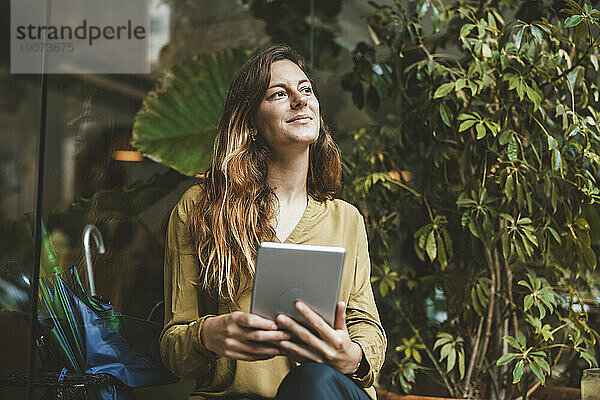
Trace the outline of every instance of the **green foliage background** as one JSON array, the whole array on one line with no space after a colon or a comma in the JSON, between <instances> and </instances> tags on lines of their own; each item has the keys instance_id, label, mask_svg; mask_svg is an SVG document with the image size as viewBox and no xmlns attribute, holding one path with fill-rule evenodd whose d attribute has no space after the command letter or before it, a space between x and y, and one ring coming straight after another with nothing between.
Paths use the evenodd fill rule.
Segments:
<instances>
[{"instance_id":1,"label":"green foliage background","mask_svg":"<svg viewBox=\"0 0 600 400\"><path fill-rule=\"evenodd\" d=\"M367 21L372 43L360 43L353 52L354 70L342 77L342 85L352 93L356 107L368 109L374 124L352 132L353 153L345 160L352 179L344 194L366 211L374 273L373 282L381 301L392 350L382 380L408 392L419 375L431 374L454 396L480 395L499 399L510 398L515 390L525 395L547 380L558 363L581 357L590 366L596 365L594 346L598 337L582 305L597 291L595 239L593 227L597 227L598 169L600 162L598 43L600 12L590 1L531 2L527 1L454 1L417 0L383 5L372 3L374 11ZM442 312L433 318L434 309Z\"/></svg>"}]
</instances>

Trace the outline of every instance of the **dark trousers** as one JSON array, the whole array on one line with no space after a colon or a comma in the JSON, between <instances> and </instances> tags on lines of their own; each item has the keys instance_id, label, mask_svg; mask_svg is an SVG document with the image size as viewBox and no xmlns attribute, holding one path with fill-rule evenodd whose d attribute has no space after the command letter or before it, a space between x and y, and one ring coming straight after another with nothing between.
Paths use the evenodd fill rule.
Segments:
<instances>
[{"instance_id":1,"label":"dark trousers","mask_svg":"<svg viewBox=\"0 0 600 400\"><path fill-rule=\"evenodd\" d=\"M353 381L343 374L324 364L312 362L304 364L291 370L280 385L275 400L370 400L370 398L364 390L356 385ZM250 400L244 398L238 400Z\"/></svg>"}]
</instances>

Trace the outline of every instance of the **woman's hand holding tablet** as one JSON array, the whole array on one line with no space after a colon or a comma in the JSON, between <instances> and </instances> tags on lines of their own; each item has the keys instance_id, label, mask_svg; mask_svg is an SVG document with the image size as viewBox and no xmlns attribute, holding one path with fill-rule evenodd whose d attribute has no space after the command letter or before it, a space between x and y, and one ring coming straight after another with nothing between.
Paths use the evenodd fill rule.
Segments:
<instances>
[{"instance_id":1,"label":"woman's hand holding tablet","mask_svg":"<svg viewBox=\"0 0 600 400\"><path fill-rule=\"evenodd\" d=\"M273 343L290 340L292 336L287 332L280 330L275 322L258 315L237 311L226 314L205 319L202 325L200 333L202 342L207 349L219 355L228 358L249 361L268 359L285 353L278 347Z\"/></svg>"},{"instance_id":2,"label":"woman's hand holding tablet","mask_svg":"<svg viewBox=\"0 0 600 400\"><path fill-rule=\"evenodd\" d=\"M308 329L285 314L279 314L275 321L288 330L294 335L295 341L283 340L279 344L291 360L299 362L314 361L327 364L344 374L351 374L355 372L362 356L362 350L359 345L351 340L347 328L345 318L345 302L337 302L335 321L333 328L320 316L302 301L296 301L295 306L297 311L308 321L310 325L319 336L315 335Z\"/></svg>"}]
</instances>

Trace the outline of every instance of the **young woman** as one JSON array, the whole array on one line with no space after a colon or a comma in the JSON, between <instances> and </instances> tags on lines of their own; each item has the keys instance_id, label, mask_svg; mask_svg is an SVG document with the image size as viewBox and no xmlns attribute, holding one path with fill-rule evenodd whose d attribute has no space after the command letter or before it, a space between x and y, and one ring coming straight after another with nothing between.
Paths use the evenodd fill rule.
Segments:
<instances>
[{"instance_id":1,"label":"young woman","mask_svg":"<svg viewBox=\"0 0 600 400\"><path fill-rule=\"evenodd\" d=\"M241 67L230 86L219 125L212 161L201 184L191 187L182 197L170 216L165 257L165 324L160 343L161 354L166 367L182 378L196 380L196 388L189 398L276 399L375 399L373 384L384 359L386 340L370 286L370 266L367 241L363 218L355 207L334 197L340 183L340 159L338 151L321 117L318 98L301 58L287 47L276 46L256 55ZM262 240L303 244L343 246L346 252L335 325L331 327L304 303L297 301L296 308L309 320L318 336L283 314L274 321L249 313L256 250Z\"/></svg>"}]
</instances>

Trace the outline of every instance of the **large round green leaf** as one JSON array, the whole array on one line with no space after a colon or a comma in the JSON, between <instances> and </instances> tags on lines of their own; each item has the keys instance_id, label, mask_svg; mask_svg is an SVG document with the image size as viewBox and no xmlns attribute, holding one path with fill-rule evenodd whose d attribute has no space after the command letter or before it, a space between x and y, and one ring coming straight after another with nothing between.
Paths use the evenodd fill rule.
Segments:
<instances>
[{"instance_id":1,"label":"large round green leaf","mask_svg":"<svg viewBox=\"0 0 600 400\"><path fill-rule=\"evenodd\" d=\"M181 61L158 83L158 89L148 93L143 102L143 107L135 118L132 136L132 145L145 156L170 167L190 177L206 169L209 164L220 113L225 100L227 90L235 72L251 56L250 52L243 50L224 50L213 54L204 54Z\"/></svg>"}]
</instances>

